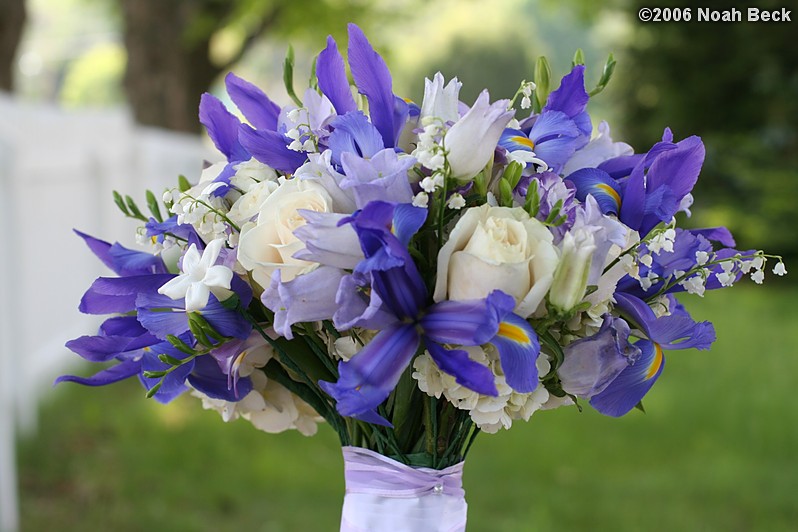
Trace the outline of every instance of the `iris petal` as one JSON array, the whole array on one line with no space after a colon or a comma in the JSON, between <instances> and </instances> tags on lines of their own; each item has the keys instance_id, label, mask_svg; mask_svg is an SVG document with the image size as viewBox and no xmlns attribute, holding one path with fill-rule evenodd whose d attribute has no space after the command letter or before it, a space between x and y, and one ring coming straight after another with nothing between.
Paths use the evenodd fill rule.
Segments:
<instances>
[{"instance_id":1,"label":"iris petal","mask_svg":"<svg viewBox=\"0 0 798 532\"><path fill-rule=\"evenodd\" d=\"M219 99L206 92L201 98L199 110L200 121L206 128L209 136L219 151L225 155L228 161L241 161L248 160L250 156L240 143L238 129L241 121L230 113Z\"/></svg>"},{"instance_id":2,"label":"iris petal","mask_svg":"<svg viewBox=\"0 0 798 532\"><path fill-rule=\"evenodd\" d=\"M275 131L263 130L256 130L243 123L238 131L241 144L259 161L281 172L292 173L304 163L307 157L305 153L291 150L287 147L289 140L283 135Z\"/></svg>"},{"instance_id":3,"label":"iris petal","mask_svg":"<svg viewBox=\"0 0 798 532\"><path fill-rule=\"evenodd\" d=\"M319 88L328 98L333 105L337 114L342 115L352 111L356 111L357 107L351 93L343 59L332 36L328 36L326 48L318 55L316 70Z\"/></svg>"},{"instance_id":4,"label":"iris petal","mask_svg":"<svg viewBox=\"0 0 798 532\"><path fill-rule=\"evenodd\" d=\"M536 362L540 351L540 345L537 335L527 321L515 314L510 313L499 323L498 332L491 342L498 350L502 367L507 384L516 391L522 393L528 393L533 391L539 386Z\"/></svg>"},{"instance_id":5,"label":"iris petal","mask_svg":"<svg viewBox=\"0 0 798 532\"><path fill-rule=\"evenodd\" d=\"M483 395L497 396L498 394L493 373L489 368L471 359L466 351L458 349L448 349L426 338L425 345L430 355L441 370L455 377L457 383Z\"/></svg>"},{"instance_id":6,"label":"iris petal","mask_svg":"<svg viewBox=\"0 0 798 532\"><path fill-rule=\"evenodd\" d=\"M513 297L498 291L494 291L484 300L453 301L447 300L436 304L429 308L427 314L420 320L420 324L427 336L434 341L441 343L471 346L484 344L493 340L499 329L500 322L511 312L515 305L515 301Z\"/></svg>"},{"instance_id":7,"label":"iris petal","mask_svg":"<svg viewBox=\"0 0 798 532\"><path fill-rule=\"evenodd\" d=\"M408 113L408 107L406 103L394 97L392 90L392 78L389 70L384 60L373 48L360 28L353 24L348 24L349 35L348 58L352 75L360 93L367 97L369 104L369 111L373 123L382 136L384 147L395 147L399 131L403 125Z\"/></svg>"},{"instance_id":8,"label":"iris petal","mask_svg":"<svg viewBox=\"0 0 798 532\"><path fill-rule=\"evenodd\" d=\"M651 388L664 369L664 359L662 348L657 344L645 340L637 342L635 346L641 349L641 355L635 364L627 367L600 393L590 398L590 404L602 414L614 417L623 416L637 405Z\"/></svg>"},{"instance_id":9,"label":"iris petal","mask_svg":"<svg viewBox=\"0 0 798 532\"><path fill-rule=\"evenodd\" d=\"M257 129L276 130L280 111L280 107L268 98L265 93L253 84L237 76L231 72L225 78L226 89L231 99L251 124Z\"/></svg>"},{"instance_id":10,"label":"iris petal","mask_svg":"<svg viewBox=\"0 0 798 532\"><path fill-rule=\"evenodd\" d=\"M607 173L601 170L593 168L586 168L575 171L565 179L572 182L576 187L576 197L580 202L585 202L587 195L592 195L596 200L603 214L613 214L617 215L621 209L621 203L620 188L615 180L610 177Z\"/></svg>"},{"instance_id":11,"label":"iris petal","mask_svg":"<svg viewBox=\"0 0 798 532\"><path fill-rule=\"evenodd\" d=\"M67 375L61 376L56 379L55 384L62 382L73 382L88 386L102 386L123 380L139 373L141 366L141 360L127 360L103 370L90 377L80 377L72 375Z\"/></svg>"},{"instance_id":12,"label":"iris petal","mask_svg":"<svg viewBox=\"0 0 798 532\"><path fill-rule=\"evenodd\" d=\"M376 415L375 408L386 399L398 382L401 375L418 349L420 338L413 324L397 324L381 332L348 361L339 363L339 380L335 383L320 381L319 386L337 401L337 410L341 415L349 417L367 416L372 419Z\"/></svg>"}]
</instances>

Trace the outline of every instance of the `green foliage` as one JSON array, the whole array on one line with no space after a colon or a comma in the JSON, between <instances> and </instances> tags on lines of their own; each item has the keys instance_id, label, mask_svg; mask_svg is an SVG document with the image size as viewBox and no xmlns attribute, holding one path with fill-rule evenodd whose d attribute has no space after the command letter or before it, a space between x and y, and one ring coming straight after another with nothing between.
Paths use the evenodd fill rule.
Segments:
<instances>
[{"instance_id":1,"label":"green foliage","mask_svg":"<svg viewBox=\"0 0 798 532\"><path fill-rule=\"evenodd\" d=\"M283 81L287 93L298 107L303 107L302 101L301 101L296 94L293 86L294 70L295 56L293 46L289 45L288 47L286 56L284 61L283 72Z\"/></svg>"},{"instance_id":2,"label":"green foliage","mask_svg":"<svg viewBox=\"0 0 798 532\"><path fill-rule=\"evenodd\" d=\"M552 85L552 74L550 64L545 56L540 56L536 63L534 75L534 81L536 85L535 94L535 100L533 103L533 108L534 112L539 112L545 105L549 94L554 87Z\"/></svg>"}]
</instances>

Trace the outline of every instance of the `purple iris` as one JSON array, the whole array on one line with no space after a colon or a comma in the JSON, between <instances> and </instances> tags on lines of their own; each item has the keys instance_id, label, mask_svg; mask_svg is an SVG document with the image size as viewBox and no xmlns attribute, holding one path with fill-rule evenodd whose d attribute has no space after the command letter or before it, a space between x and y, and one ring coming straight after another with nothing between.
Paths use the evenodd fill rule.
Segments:
<instances>
[{"instance_id":1,"label":"purple iris","mask_svg":"<svg viewBox=\"0 0 798 532\"><path fill-rule=\"evenodd\" d=\"M628 319L647 335L648 339L636 342L634 346L640 349L641 354L635 363L627 367L607 386L599 393L590 399L590 404L600 412L606 415L617 417L624 415L638 404L653 385L662 372L665 359L662 351L695 348L708 350L716 338L714 327L708 322L695 322L684 308L671 299L671 314L657 318L652 309L643 300L627 294L615 293L616 308Z\"/></svg>"},{"instance_id":2,"label":"purple iris","mask_svg":"<svg viewBox=\"0 0 798 532\"><path fill-rule=\"evenodd\" d=\"M546 104L540 114L529 118L521 124L521 129L506 129L499 141L499 146L509 151L526 151L533 152L548 165L553 172L558 173L576 150L584 146L589 141L592 127L589 115L585 110L589 97L584 87L584 65L577 65L562 80L559 88L550 94Z\"/></svg>"},{"instance_id":3,"label":"purple iris","mask_svg":"<svg viewBox=\"0 0 798 532\"><path fill-rule=\"evenodd\" d=\"M228 95L254 128L242 123L238 118L231 114L217 98L207 93L202 96L200 107L200 119L217 148L227 157L229 163L215 180L228 183L230 178L235 172L234 166L253 157L271 167L284 172L291 173L304 162L305 155L288 149L289 139L282 132L278 132L278 119L281 109L273 102L256 86L230 73L225 79Z\"/></svg>"},{"instance_id":4,"label":"purple iris","mask_svg":"<svg viewBox=\"0 0 798 532\"><path fill-rule=\"evenodd\" d=\"M538 386L538 376L535 364L540 348L536 334L527 322L512 312L516 301L510 296L496 290L483 300L461 301L444 301L430 306L427 289L407 249L408 242L426 220L427 210L407 205L374 201L342 222L351 224L357 234L365 259L358 264L352 275L353 284L340 283L342 287L352 286L339 300L343 312L347 307L374 308L373 299L379 301L378 312L365 316L361 326L378 315L383 329L358 353L348 361L339 363L339 379L337 383L319 382L320 386L337 401L337 409L342 415L384 425L391 424L376 412L376 407L386 399L420 347L424 347L442 370L453 375L460 384L485 395L497 395L493 374L488 368L470 359L465 350L447 348L447 344L470 346L492 343L498 350L508 385L520 392L530 392ZM364 279L369 281L369 287L358 286Z\"/></svg>"},{"instance_id":5,"label":"purple iris","mask_svg":"<svg viewBox=\"0 0 798 532\"><path fill-rule=\"evenodd\" d=\"M228 377L214 358L203 356L191 359L166 340L168 335L176 336L187 345L191 346L197 343L189 329L188 318L181 300L176 301L158 294L158 288L176 276L169 273L162 259L158 256L125 248L118 244L112 244L78 232L96 256L120 277L99 277L85 293L78 308L84 313L97 315L108 314L126 314L109 318L101 325L97 335L77 338L66 343L69 349L91 362L117 361L117 364L86 378L69 375L59 377L56 382L69 381L91 386L105 385L137 375L148 390L159 381L144 377L144 372L167 370L170 366L157 357L162 354L186 362L168 374L154 396L158 401L167 402L186 390L185 381L207 395L232 401L242 398L250 388L249 380L239 380L236 391L228 383ZM225 307L212 296L209 303L200 313L207 322L224 337L247 339L252 326L235 311ZM243 304L247 305L253 295L249 287L242 279L234 278L232 288Z\"/></svg>"},{"instance_id":6,"label":"purple iris","mask_svg":"<svg viewBox=\"0 0 798 532\"><path fill-rule=\"evenodd\" d=\"M701 139L695 135L674 144L672 132L666 129L661 142L657 143L644 155L626 156L608 160L597 167L578 170L568 176L567 180L573 183L577 191L577 198L583 201L587 194L593 195L605 214L616 214L624 224L636 230L644 237L661 222L670 222L679 210L682 200L690 193L696 182L704 159L705 150Z\"/></svg>"},{"instance_id":7,"label":"purple iris","mask_svg":"<svg viewBox=\"0 0 798 532\"><path fill-rule=\"evenodd\" d=\"M328 36L327 46L318 56L316 70L319 88L338 116L324 126L323 131L318 131L320 151L329 146L333 151L333 162L339 166L341 152L352 152L367 158L383 148L395 148L409 113L408 103L393 94L391 75L385 62L372 47L361 30L355 24L350 24L348 53L349 67L356 86L368 101L371 122L359 111L351 93L344 61L333 38ZM259 161L285 173L293 173L307 160L307 154L289 149L290 139L286 136L287 128L280 110L256 87L230 74L226 80L229 95L252 125L242 124L214 103L205 114L224 127L211 136L220 148L231 146L227 151L235 151L239 145ZM364 137L362 128L372 129L376 135L368 131ZM305 101L309 113L314 113L309 102ZM309 97L319 98L317 93L305 93ZM365 120L351 119L358 114ZM337 128L343 129L341 133L335 134Z\"/></svg>"}]
</instances>

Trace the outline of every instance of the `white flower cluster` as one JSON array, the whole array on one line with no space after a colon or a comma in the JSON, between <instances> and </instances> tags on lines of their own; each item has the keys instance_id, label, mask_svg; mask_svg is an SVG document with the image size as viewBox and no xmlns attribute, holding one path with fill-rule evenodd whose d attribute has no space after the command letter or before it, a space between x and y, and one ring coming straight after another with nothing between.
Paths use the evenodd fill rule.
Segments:
<instances>
[{"instance_id":1,"label":"white flower cluster","mask_svg":"<svg viewBox=\"0 0 798 532\"><path fill-rule=\"evenodd\" d=\"M295 429L305 436L311 436L316 433L318 423L323 421L314 410L297 396L278 383L268 378L263 372L255 370L264 367L273 356L272 348L261 344L258 348L245 351L238 356L238 370L240 377L250 377L253 388L240 402L230 402L209 397L193 389L192 394L202 400L203 408L218 411L226 423L240 417L249 421L259 430L270 433L278 433L286 430Z\"/></svg>"},{"instance_id":2,"label":"white flower cluster","mask_svg":"<svg viewBox=\"0 0 798 532\"><path fill-rule=\"evenodd\" d=\"M427 352L416 358L413 364L414 371L412 375L418 382L419 389L431 396L438 398L442 396L459 409L468 411L473 422L484 432L495 433L502 429L510 429L514 420L528 421L534 412L541 409L550 399L550 395L544 386L540 385L531 393L517 393L506 383L497 352L493 346L488 346L461 347L468 352L471 359L489 367L494 374L498 395L494 397L480 394L458 384L453 376L441 371ZM551 367L546 356L539 356L537 360L537 368L540 375L545 375Z\"/></svg>"}]
</instances>

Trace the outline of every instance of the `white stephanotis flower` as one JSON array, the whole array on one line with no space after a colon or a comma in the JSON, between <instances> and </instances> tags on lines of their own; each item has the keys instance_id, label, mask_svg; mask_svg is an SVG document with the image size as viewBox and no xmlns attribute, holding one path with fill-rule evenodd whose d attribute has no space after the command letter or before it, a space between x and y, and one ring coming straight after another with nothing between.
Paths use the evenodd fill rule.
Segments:
<instances>
[{"instance_id":1,"label":"white stephanotis flower","mask_svg":"<svg viewBox=\"0 0 798 532\"><path fill-rule=\"evenodd\" d=\"M190 246L183 257L182 266L182 273L169 281L159 288L158 292L175 300L185 298L185 307L187 311L199 311L207 305L211 292L221 301L229 297L233 273L230 268L220 265L215 265L222 247L225 243L224 239L217 239L210 242L201 255L194 243Z\"/></svg>"}]
</instances>

